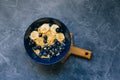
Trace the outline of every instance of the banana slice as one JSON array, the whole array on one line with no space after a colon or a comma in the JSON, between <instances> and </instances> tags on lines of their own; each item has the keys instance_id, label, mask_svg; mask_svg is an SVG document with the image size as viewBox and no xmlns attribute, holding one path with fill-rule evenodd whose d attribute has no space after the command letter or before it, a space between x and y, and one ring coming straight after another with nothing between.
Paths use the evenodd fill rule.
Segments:
<instances>
[{"instance_id":1,"label":"banana slice","mask_svg":"<svg viewBox=\"0 0 120 80\"><path fill-rule=\"evenodd\" d=\"M39 55L40 51L41 50L32 50L37 54L35 55Z\"/></svg>"},{"instance_id":2,"label":"banana slice","mask_svg":"<svg viewBox=\"0 0 120 80\"><path fill-rule=\"evenodd\" d=\"M46 34L46 36L51 36L51 34L50 29Z\"/></svg>"},{"instance_id":3,"label":"banana slice","mask_svg":"<svg viewBox=\"0 0 120 80\"><path fill-rule=\"evenodd\" d=\"M48 37L47 41L48 43L47 42L48 46L49 46L54 44L54 40L56 35L54 33L54 35L50 32L52 31L48 31L46 34Z\"/></svg>"},{"instance_id":4,"label":"banana slice","mask_svg":"<svg viewBox=\"0 0 120 80\"><path fill-rule=\"evenodd\" d=\"M30 39L34 40L38 38L39 36L38 32L36 31L32 31L32 32L29 37L30 37Z\"/></svg>"},{"instance_id":5,"label":"banana slice","mask_svg":"<svg viewBox=\"0 0 120 80\"><path fill-rule=\"evenodd\" d=\"M44 41L43 43L44 38L40 37L36 39L35 42L38 46L40 46L44 47L45 45Z\"/></svg>"},{"instance_id":6,"label":"banana slice","mask_svg":"<svg viewBox=\"0 0 120 80\"><path fill-rule=\"evenodd\" d=\"M63 33L57 33L56 35L56 39L60 42L62 43L62 42L65 38Z\"/></svg>"},{"instance_id":7,"label":"banana slice","mask_svg":"<svg viewBox=\"0 0 120 80\"><path fill-rule=\"evenodd\" d=\"M48 46L55 44L54 43L55 36L48 36L47 43L48 41Z\"/></svg>"},{"instance_id":8,"label":"banana slice","mask_svg":"<svg viewBox=\"0 0 120 80\"><path fill-rule=\"evenodd\" d=\"M55 24L53 24L50 29L52 34L53 34L53 35L57 33L56 30L56 28L59 28L59 26Z\"/></svg>"},{"instance_id":9,"label":"banana slice","mask_svg":"<svg viewBox=\"0 0 120 80\"><path fill-rule=\"evenodd\" d=\"M49 53L47 56L41 56L41 58L50 58L50 57Z\"/></svg>"},{"instance_id":10,"label":"banana slice","mask_svg":"<svg viewBox=\"0 0 120 80\"><path fill-rule=\"evenodd\" d=\"M49 24L46 23L44 24L38 28L38 33L46 33L50 28Z\"/></svg>"}]
</instances>

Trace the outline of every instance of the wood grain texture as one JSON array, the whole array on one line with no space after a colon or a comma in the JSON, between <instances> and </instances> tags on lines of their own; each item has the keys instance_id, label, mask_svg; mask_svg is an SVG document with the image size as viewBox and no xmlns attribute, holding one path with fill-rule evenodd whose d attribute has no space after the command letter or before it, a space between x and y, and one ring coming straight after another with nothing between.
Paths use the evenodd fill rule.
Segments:
<instances>
[{"instance_id":1,"label":"wood grain texture","mask_svg":"<svg viewBox=\"0 0 120 80\"><path fill-rule=\"evenodd\" d=\"M90 59L92 55L92 52L88 50L80 48L75 46L71 46L70 50L71 54L81 57L88 59Z\"/></svg>"}]
</instances>

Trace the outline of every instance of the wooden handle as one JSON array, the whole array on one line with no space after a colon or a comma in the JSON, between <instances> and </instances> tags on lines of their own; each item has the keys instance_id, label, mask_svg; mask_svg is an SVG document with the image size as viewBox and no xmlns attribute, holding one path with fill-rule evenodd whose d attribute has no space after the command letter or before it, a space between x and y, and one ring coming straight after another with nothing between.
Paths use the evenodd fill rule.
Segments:
<instances>
[{"instance_id":1,"label":"wooden handle","mask_svg":"<svg viewBox=\"0 0 120 80\"><path fill-rule=\"evenodd\" d=\"M91 57L92 52L91 51L80 48L73 46L72 45L70 50L71 54L85 58L90 59Z\"/></svg>"}]
</instances>

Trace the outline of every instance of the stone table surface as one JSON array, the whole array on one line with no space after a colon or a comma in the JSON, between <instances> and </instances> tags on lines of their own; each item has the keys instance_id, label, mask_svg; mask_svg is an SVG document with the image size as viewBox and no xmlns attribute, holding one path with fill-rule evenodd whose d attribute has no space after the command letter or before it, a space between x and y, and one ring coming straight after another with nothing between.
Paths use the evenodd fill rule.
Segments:
<instances>
[{"instance_id":1,"label":"stone table surface","mask_svg":"<svg viewBox=\"0 0 120 80\"><path fill-rule=\"evenodd\" d=\"M0 0L0 80L120 80L120 25L120 0ZM93 53L92 59L91 60L87 60L79 57L74 56L70 56L68 60L63 64L59 64L50 66L43 66L33 61L26 53L23 40L25 32L29 25L34 21L43 17L51 17L56 18L62 21L69 29L72 34L73 32L74 38L74 45L82 48L91 50Z\"/></svg>"}]
</instances>

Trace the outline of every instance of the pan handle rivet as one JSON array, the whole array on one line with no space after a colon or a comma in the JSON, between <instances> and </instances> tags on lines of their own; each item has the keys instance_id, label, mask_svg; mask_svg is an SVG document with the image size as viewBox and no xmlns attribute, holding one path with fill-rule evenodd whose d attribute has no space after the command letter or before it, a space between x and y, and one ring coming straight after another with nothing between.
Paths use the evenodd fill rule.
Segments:
<instances>
[{"instance_id":1,"label":"pan handle rivet","mask_svg":"<svg viewBox=\"0 0 120 80\"><path fill-rule=\"evenodd\" d=\"M85 52L85 55L88 55L88 52Z\"/></svg>"}]
</instances>

